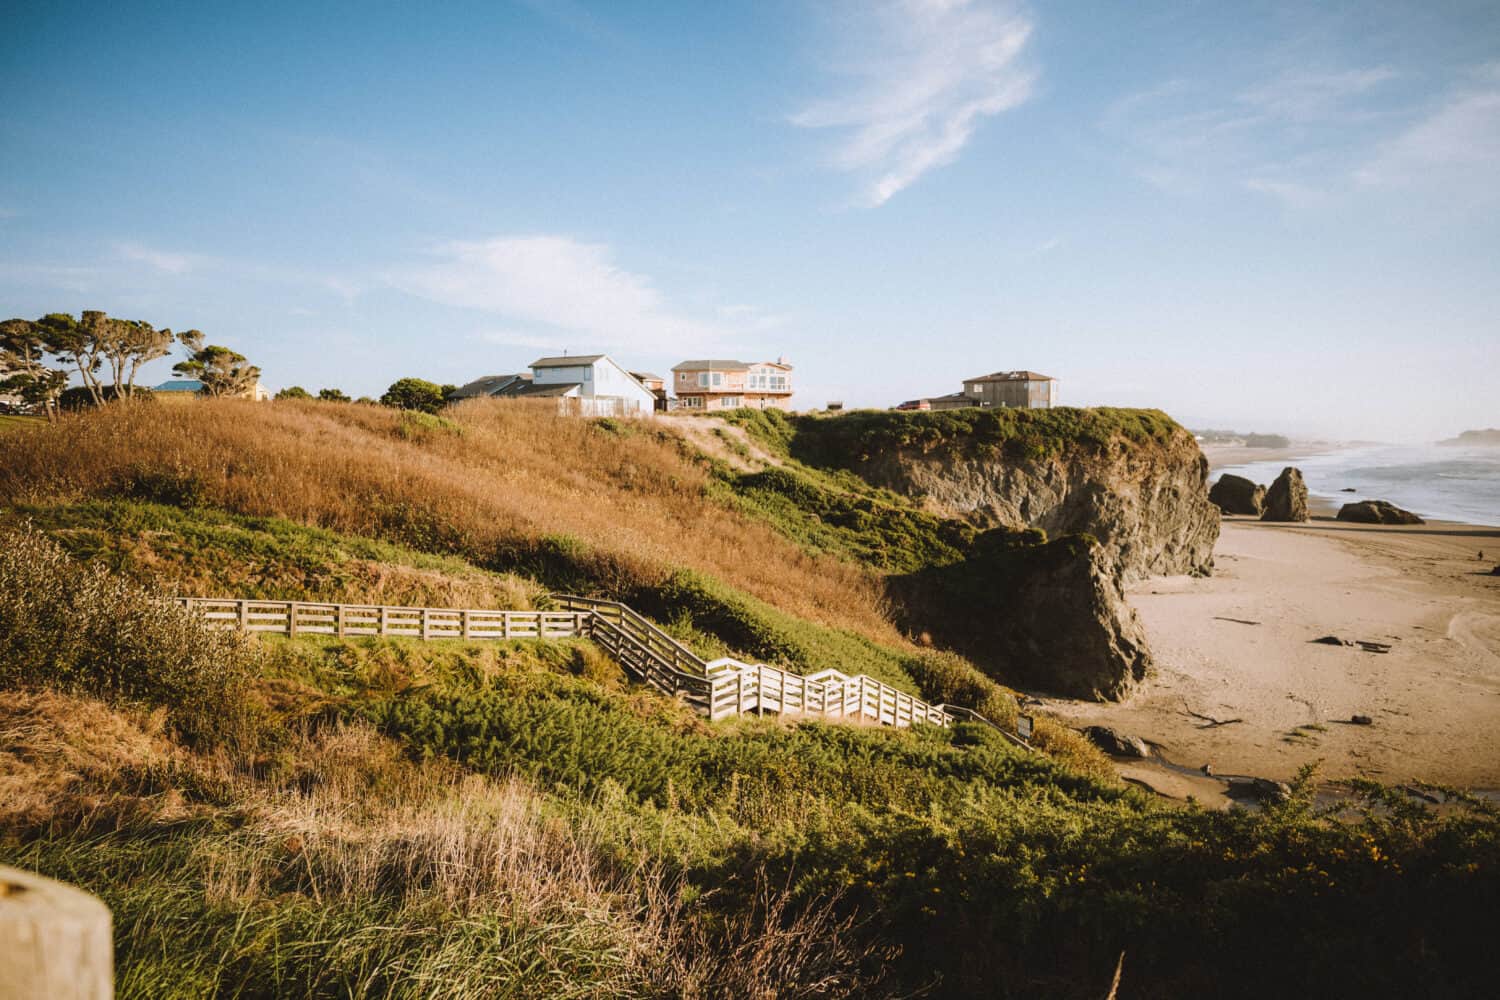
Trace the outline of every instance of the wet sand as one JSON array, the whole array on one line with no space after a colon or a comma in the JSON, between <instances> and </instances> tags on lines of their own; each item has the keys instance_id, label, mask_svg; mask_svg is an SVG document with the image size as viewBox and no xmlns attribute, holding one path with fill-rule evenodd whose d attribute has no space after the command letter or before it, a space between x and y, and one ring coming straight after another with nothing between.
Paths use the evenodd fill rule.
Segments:
<instances>
[{"instance_id":1,"label":"wet sand","mask_svg":"<svg viewBox=\"0 0 1500 1000\"><path fill-rule=\"evenodd\" d=\"M1441 523L1410 527L1352 525L1322 517L1303 525L1272 524L1226 517L1212 578L1177 577L1143 581L1129 594L1146 627L1157 664L1156 673L1125 703L1048 702L1048 709L1078 724L1104 724L1159 744L1165 758L1195 768L1207 762L1218 772L1288 779L1305 763L1321 760L1320 777L1326 780L1363 776L1389 782L1419 780L1476 788L1500 788L1500 578L1488 573L1500 560L1500 529ZM1386 654L1310 641L1328 635L1391 644ZM1351 724L1354 715L1371 717L1372 725Z\"/></svg>"}]
</instances>

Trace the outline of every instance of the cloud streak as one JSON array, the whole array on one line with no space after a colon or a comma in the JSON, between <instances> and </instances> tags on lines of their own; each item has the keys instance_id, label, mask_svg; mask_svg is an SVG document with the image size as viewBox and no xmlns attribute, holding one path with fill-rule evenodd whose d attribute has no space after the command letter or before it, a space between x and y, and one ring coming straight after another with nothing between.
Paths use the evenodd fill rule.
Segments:
<instances>
[{"instance_id":1,"label":"cloud streak","mask_svg":"<svg viewBox=\"0 0 1500 1000\"><path fill-rule=\"evenodd\" d=\"M507 320L504 330L484 334L485 338L515 344L568 346L624 346L640 350L671 350L725 345L735 339L730 329L681 314L670 306L648 279L616 266L609 247L554 235L503 236L476 242L450 242L434 249L429 263L393 272L387 278L397 288L441 304L485 312Z\"/></svg>"},{"instance_id":2,"label":"cloud streak","mask_svg":"<svg viewBox=\"0 0 1500 1000\"><path fill-rule=\"evenodd\" d=\"M1454 184L1491 193L1495 176L1500 170L1500 62L1481 67L1427 116L1382 146L1375 155L1354 174L1357 184L1367 188L1407 186L1437 182L1451 189Z\"/></svg>"},{"instance_id":3,"label":"cloud streak","mask_svg":"<svg viewBox=\"0 0 1500 1000\"><path fill-rule=\"evenodd\" d=\"M142 263L161 273L177 275L186 273L192 269L197 261L192 255L162 251L136 243L121 243L116 246L116 251L121 259L134 263Z\"/></svg>"},{"instance_id":4,"label":"cloud streak","mask_svg":"<svg viewBox=\"0 0 1500 1000\"><path fill-rule=\"evenodd\" d=\"M862 177L862 201L878 207L933 169L954 162L983 120L1019 106L1032 96L1035 77L1022 61L1033 23L1013 5L982 0L888 0L875 7L860 6L846 13L839 34L850 53L830 57L851 81L842 94L812 103L789 118L799 128L840 130L846 136L832 158L832 167Z\"/></svg>"}]
</instances>

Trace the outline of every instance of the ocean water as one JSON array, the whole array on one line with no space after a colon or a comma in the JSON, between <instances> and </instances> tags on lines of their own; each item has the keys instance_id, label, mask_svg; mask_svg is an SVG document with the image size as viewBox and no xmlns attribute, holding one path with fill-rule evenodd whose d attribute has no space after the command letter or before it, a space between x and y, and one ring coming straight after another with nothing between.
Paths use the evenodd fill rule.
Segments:
<instances>
[{"instance_id":1,"label":"ocean water","mask_svg":"<svg viewBox=\"0 0 1500 1000\"><path fill-rule=\"evenodd\" d=\"M1310 494L1339 504L1368 499L1383 499L1428 519L1492 526L1500 525L1500 448L1468 448L1433 446L1371 446L1271 461L1261 461L1226 467L1210 473L1211 480L1230 472L1268 486L1285 466L1295 466L1303 472ZM1356 492L1341 492L1351 486Z\"/></svg>"}]
</instances>

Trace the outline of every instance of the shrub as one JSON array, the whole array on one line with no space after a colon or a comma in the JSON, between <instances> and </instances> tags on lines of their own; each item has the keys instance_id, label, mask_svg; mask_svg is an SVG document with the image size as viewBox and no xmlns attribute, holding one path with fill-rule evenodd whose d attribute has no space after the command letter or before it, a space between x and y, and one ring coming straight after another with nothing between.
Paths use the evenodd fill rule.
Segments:
<instances>
[{"instance_id":1,"label":"shrub","mask_svg":"<svg viewBox=\"0 0 1500 1000\"><path fill-rule=\"evenodd\" d=\"M441 385L422 379L409 377L396 380L379 399L381 404L399 409L418 411L434 414L444 406L454 387Z\"/></svg>"},{"instance_id":2,"label":"shrub","mask_svg":"<svg viewBox=\"0 0 1500 1000\"><path fill-rule=\"evenodd\" d=\"M1014 695L984 674L969 661L951 652L929 651L903 660L903 667L916 683L924 699L933 704L950 704L971 708L990 721L1007 729L1014 729L1017 705Z\"/></svg>"},{"instance_id":3,"label":"shrub","mask_svg":"<svg viewBox=\"0 0 1500 1000\"><path fill-rule=\"evenodd\" d=\"M256 649L236 634L211 628L198 616L149 591L114 577L100 566L75 564L59 547L30 527L0 531L0 684L92 694L107 699L165 708L170 724L189 742L210 743L246 736L246 690L256 662Z\"/></svg>"}]
</instances>

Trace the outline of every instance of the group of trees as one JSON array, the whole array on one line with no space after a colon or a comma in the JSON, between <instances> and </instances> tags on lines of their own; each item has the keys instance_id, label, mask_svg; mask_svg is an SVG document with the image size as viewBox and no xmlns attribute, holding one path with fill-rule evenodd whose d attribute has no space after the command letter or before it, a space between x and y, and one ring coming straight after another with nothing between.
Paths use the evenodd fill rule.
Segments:
<instances>
[{"instance_id":1,"label":"group of trees","mask_svg":"<svg viewBox=\"0 0 1500 1000\"><path fill-rule=\"evenodd\" d=\"M436 413L448 403L457 387L451 384L442 385L418 378L408 377L395 381L378 400L379 404L393 408L431 413ZM350 397L337 388L323 388L315 396L302 386L294 385L280 390L275 395L276 399L316 400L338 402L351 402ZM377 400L362 396L357 402L374 404Z\"/></svg>"},{"instance_id":2,"label":"group of trees","mask_svg":"<svg viewBox=\"0 0 1500 1000\"><path fill-rule=\"evenodd\" d=\"M242 355L222 346L205 344L204 335L196 329L175 333L169 328L158 329L148 322L110 317L102 311L89 310L76 319L69 313L52 313L35 320L11 319L0 322L0 390L18 396L28 407L54 418L66 390L97 407L113 400L131 400L147 391L135 384L139 371L147 363L167 356L175 344L183 346L188 357L174 366L174 372L200 380L205 396L238 395L252 388L261 372ZM71 391L66 387L75 372L82 384Z\"/></svg>"},{"instance_id":3,"label":"group of trees","mask_svg":"<svg viewBox=\"0 0 1500 1000\"><path fill-rule=\"evenodd\" d=\"M276 393L274 398L278 400L287 399L315 399L331 402L352 402L351 398L341 390L337 388L322 388L315 396L301 386L293 385L282 389Z\"/></svg>"}]
</instances>

